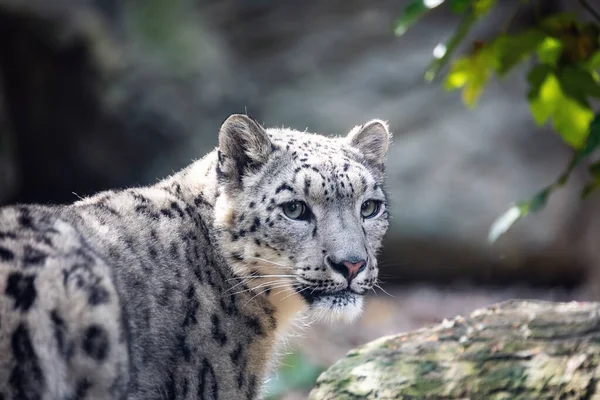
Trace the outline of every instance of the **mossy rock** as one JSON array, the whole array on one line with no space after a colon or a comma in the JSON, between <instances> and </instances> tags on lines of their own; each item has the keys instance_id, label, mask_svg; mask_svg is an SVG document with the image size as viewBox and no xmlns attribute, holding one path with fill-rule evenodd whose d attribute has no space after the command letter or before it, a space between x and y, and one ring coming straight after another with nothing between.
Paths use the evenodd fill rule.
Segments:
<instances>
[{"instance_id":1,"label":"mossy rock","mask_svg":"<svg viewBox=\"0 0 600 400\"><path fill-rule=\"evenodd\" d=\"M600 303L560 303L513 300L476 311L466 318L460 316L437 325L406 334L384 337L353 350L321 375L309 398L313 400L381 399L600 399L599 381L600 375Z\"/></svg>"}]
</instances>

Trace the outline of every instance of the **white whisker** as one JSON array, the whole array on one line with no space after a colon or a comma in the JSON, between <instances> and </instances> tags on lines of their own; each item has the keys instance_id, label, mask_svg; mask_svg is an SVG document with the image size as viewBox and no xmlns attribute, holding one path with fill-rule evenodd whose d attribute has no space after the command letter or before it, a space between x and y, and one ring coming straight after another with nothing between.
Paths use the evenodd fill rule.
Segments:
<instances>
[{"instance_id":1,"label":"white whisker","mask_svg":"<svg viewBox=\"0 0 600 400\"><path fill-rule=\"evenodd\" d=\"M224 294L227 293L235 288L239 286L247 283L253 280L255 280L263 278L293 278L296 276L294 275L258 275L260 276L240 277L237 278L241 279L245 279L240 282L234 285L225 291ZM235 278L230 278L232 279L228 279L228 280L232 280Z\"/></svg>"},{"instance_id":2,"label":"white whisker","mask_svg":"<svg viewBox=\"0 0 600 400\"><path fill-rule=\"evenodd\" d=\"M277 266L281 267L286 268L292 269L294 267L278 263L262 258L249 256L248 258L253 259L271 264Z\"/></svg>"},{"instance_id":3,"label":"white whisker","mask_svg":"<svg viewBox=\"0 0 600 400\"><path fill-rule=\"evenodd\" d=\"M273 289L278 289L276 288L284 287L284 285L279 285L281 286L273 287L268 287L265 289L257 293L244 304L244 306L248 305L253 299L262 294Z\"/></svg>"},{"instance_id":4,"label":"white whisker","mask_svg":"<svg viewBox=\"0 0 600 400\"><path fill-rule=\"evenodd\" d=\"M374 286L378 288L387 295L393 298L394 298L396 297L392 295L383 289L379 284L375 283Z\"/></svg>"},{"instance_id":5,"label":"white whisker","mask_svg":"<svg viewBox=\"0 0 600 400\"><path fill-rule=\"evenodd\" d=\"M280 300L282 301L296 294L300 294L301 293L308 288L303 289L299 291L297 291L292 288L292 289L291 293L287 295L287 296Z\"/></svg>"},{"instance_id":6,"label":"white whisker","mask_svg":"<svg viewBox=\"0 0 600 400\"><path fill-rule=\"evenodd\" d=\"M282 280L280 281L274 281L264 282L258 285L234 293L234 295L253 291L267 287L267 290L270 289L277 287L281 285L285 286L291 284L289 283L291 282Z\"/></svg>"}]
</instances>

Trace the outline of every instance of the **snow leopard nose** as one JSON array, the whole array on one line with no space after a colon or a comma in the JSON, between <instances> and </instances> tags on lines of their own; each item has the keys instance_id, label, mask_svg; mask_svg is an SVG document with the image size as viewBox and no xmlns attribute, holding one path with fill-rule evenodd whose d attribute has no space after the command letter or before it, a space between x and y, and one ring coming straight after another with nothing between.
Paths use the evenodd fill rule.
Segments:
<instances>
[{"instance_id":1,"label":"snow leopard nose","mask_svg":"<svg viewBox=\"0 0 600 400\"><path fill-rule=\"evenodd\" d=\"M326 261L331 268L337 272L341 273L349 282L353 280L357 275L365 269L367 264L366 260L358 260L354 259L350 260L344 260L337 262L326 256Z\"/></svg>"}]
</instances>

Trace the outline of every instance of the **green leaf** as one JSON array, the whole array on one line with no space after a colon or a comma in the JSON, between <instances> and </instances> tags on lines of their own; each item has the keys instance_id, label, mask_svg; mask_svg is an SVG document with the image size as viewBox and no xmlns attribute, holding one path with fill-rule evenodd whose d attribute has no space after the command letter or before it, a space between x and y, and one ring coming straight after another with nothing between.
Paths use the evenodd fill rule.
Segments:
<instances>
[{"instance_id":1,"label":"green leaf","mask_svg":"<svg viewBox=\"0 0 600 400\"><path fill-rule=\"evenodd\" d=\"M469 56L458 59L453 64L446 78L444 85L446 90L453 90L464 87L462 94L463 102L470 108L474 107L490 77L493 70L497 62L492 48L485 45Z\"/></svg>"},{"instance_id":2,"label":"green leaf","mask_svg":"<svg viewBox=\"0 0 600 400\"><path fill-rule=\"evenodd\" d=\"M565 142L576 149L581 148L585 143L588 133L590 124L594 116L591 110L570 96L564 93L558 79L554 73L548 72L544 72L544 67L540 67L540 69L530 72L528 79L532 85L528 96L532 114L537 124L542 126L550 117L554 127L559 133ZM545 74L544 82L536 86Z\"/></svg>"},{"instance_id":3,"label":"green leaf","mask_svg":"<svg viewBox=\"0 0 600 400\"><path fill-rule=\"evenodd\" d=\"M458 14L463 14L468 8L471 2L471 0L450 0L449 3L450 9L454 12Z\"/></svg>"},{"instance_id":4,"label":"green leaf","mask_svg":"<svg viewBox=\"0 0 600 400\"><path fill-rule=\"evenodd\" d=\"M520 202L510 208L493 222L488 233L488 242L493 243L519 220L523 218L532 212L538 211L546 205L550 193L554 190L554 186L549 186L538 193L530 199L525 201Z\"/></svg>"},{"instance_id":5,"label":"green leaf","mask_svg":"<svg viewBox=\"0 0 600 400\"><path fill-rule=\"evenodd\" d=\"M543 20L540 24L541 27L554 36L558 36L562 33L567 32L571 32L577 29L578 25L577 21L577 17L571 13L557 13L543 19Z\"/></svg>"},{"instance_id":6,"label":"green leaf","mask_svg":"<svg viewBox=\"0 0 600 400\"><path fill-rule=\"evenodd\" d=\"M452 64L450 70L447 75L444 84L444 88L447 90L455 90L461 88L468 82L470 74L470 60L467 56L456 60Z\"/></svg>"},{"instance_id":7,"label":"green leaf","mask_svg":"<svg viewBox=\"0 0 600 400\"><path fill-rule=\"evenodd\" d=\"M408 29L411 26L427 13L430 10L438 6L444 2L444 0L433 1L417 0L411 2L405 9L402 15L396 20L394 30L395 35L402 36Z\"/></svg>"},{"instance_id":8,"label":"green leaf","mask_svg":"<svg viewBox=\"0 0 600 400\"><path fill-rule=\"evenodd\" d=\"M553 126L560 134L564 141L572 147L578 149L584 145L589 132L589 126L594 116L592 111L588 108L583 107L576 101L566 96L560 98L553 116Z\"/></svg>"},{"instance_id":9,"label":"green leaf","mask_svg":"<svg viewBox=\"0 0 600 400\"><path fill-rule=\"evenodd\" d=\"M582 148L577 151L575 158L575 163L578 163L588 156L592 154L600 145L600 112L595 115L593 119L589 125L589 132L585 144ZM590 165L590 173L594 176L598 175L600 178L600 162Z\"/></svg>"},{"instance_id":10,"label":"green leaf","mask_svg":"<svg viewBox=\"0 0 600 400\"><path fill-rule=\"evenodd\" d=\"M556 67L558 61L562 53L563 46L561 41L553 37L547 36L540 44L537 49L537 55L540 62L551 66Z\"/></svg>"},{"instance_id":11,"label":"green leaf","mask_svg":"<svg viewBox=\"0 0 600 400\"><path fill-rule=\"evenodd\" d=\"M498 61L496 71L499 75L503 75L509 71L514 66L532 55L544 40L546 37L544 33L538 30L530 30L512 35L500 35L491 43Z\"/></svg>"},{"instance_id":12,"label":"green leaf","mask_svg":"<svg viewBox=\"0 0 600 400\"><path fill-rule=\"evenodd\" d=\"M530 86L528 97L530 104L531 111L535 121L539 125L543 125L553 114L560 95L560 86L550 67L545 65L537 65L528 75L528 79Z\"/></svg>"},{"instance_id":13,"label":"green leaf","mask_svg":"<svg viewBox=\"0 0 600 400\"><path fill-rule=\"evenodd\" d=\"M585 65L588 69L592 71L600 69L600 51L596 51L585 63Z\"/></svg>"},{"instance_id":14,"label":"green leaf","mask_svg":"<svg viewBox=\"0 0 600 400\"><path fill-rule=\"evenodd\" d=\"M585 185L583 189L582 188L581 197L582 199L586 199L594 192L599 188L600 188L600 179L597 179Z\"/></svg>"},{"instance_id":15,"label":"green leaf","mask_svg":"<svg viewBox=\"0 0 600 400\"><path fill-rule=\"evenodd\" d=\"M589 134L585 147L580 150L577 155L579 161L591 154L600 146L600 112L595 115L594 119L590 125ZM581 197L584 199L588 197L600 187L600 161L596 161L589 166L588 170L593 179L593 180L584 187L581 193Z\"/></svg>"},{"instance_id":16,"label":"green leaf","mask_svg":"<svg viewBox=\"0 0 600 400\"><path fill-rule=\"evenodd\" d=\"M533 212L536 212L544 208L547 203L550 193L554 190L554 186L550 186L535 194L531 199L517 203L517 207L519 208L522 217L527 215Z\"/></svg>"},{"instance_id":17,"label":"green leaf","mask_svg":"<svg viewBox=\"0 0 600 400\"><path fill-rule=\"evenodd\" d=\"M569 177L576 165L582 161L600 146L600 111L594 117L588 128L589 134L584 146L577 150L573 156L566 169L553 184L543 189L530 199L519 202L508 210L494 221L491 226L488 235L489 242L493 243L513 225L519 220L531 213L536 212L544 208L551 193L558 188L564 186L567 182ZM589 171L594 179L584 187L581 193L581 198L587 198L591 193L600 188L600 161L590 164Z\"/></svg>"},{"instance_id":18,"label":"green leaf","mask_svg":"<svg viewBox=\"0 0 600 400\"><path fill-rule=\"evenodd\" d=\"M551 66L544 64L538 64L529 71L527 75L527 80L530 85L530 89L528 93L528 99L538 97L542 85L545 81L549 74L553 72L553 68Z\"/></svg>"},{"instance_id":19,"label":"green leaf","mask_svg":"<svg viewBox=\"0 0 600 400\"><path fill-rule=\"evenodd\" d=\"M600 161L598 161L596 162L591 164L588 169L589 173L595 178L593 179L600 179Z\"/></svg>"},{"instance_id":20,"label":"green leaf","mask_svg":"<svg viewBox=\"0 0 600 400\"><path fill-rule=\"evenodd\" d=\"M496 3L498 1L494 0L472 0L473 7L475 16L479 18L487 14Z\"/></svg>"},{"instance_id":21,"label":"green leaf","mask_svg":"<svg viewBox=\"0 0 600 400\"><path fill-rule=\"evenodd\" d=\"M579 66L571 65L566 65L561 71L559 77L559 82L564 93L576 100L585 107L589 107L587 100L588 96L600 98L600 86L590 71L586 70Z\"/></svg>"}]
</instances>

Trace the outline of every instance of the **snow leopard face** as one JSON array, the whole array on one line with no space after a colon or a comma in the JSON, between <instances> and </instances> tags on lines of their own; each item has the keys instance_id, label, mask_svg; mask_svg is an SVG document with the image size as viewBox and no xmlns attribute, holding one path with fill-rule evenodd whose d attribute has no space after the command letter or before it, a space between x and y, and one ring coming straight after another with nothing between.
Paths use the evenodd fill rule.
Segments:
<instances>
[{"instance_id":1,"label":"snow leopard face","mask_svg":"<svg viewBox=\"0 0 600 400\"><path fill-rule=\"evenodd\" d=\"M383 188L384 161L388 147L390 135L385 122L374 120L355 128L344 138L333 138L287 129L265 129L247 116L231 116L224 124L219 135L218 168L220 191L216 209L216 225L220 233L223 250L237 276L259 293L270 295L273 301L296 296L315 315L353 319L362 310L362 295L376 284L378 272L376 255L388 226L387 202Z\"/></svg>"}]
</instances>

